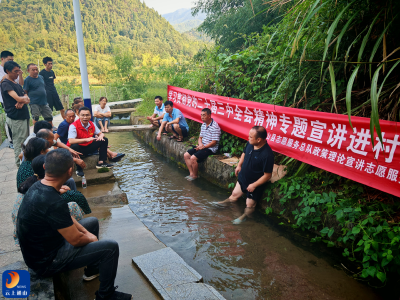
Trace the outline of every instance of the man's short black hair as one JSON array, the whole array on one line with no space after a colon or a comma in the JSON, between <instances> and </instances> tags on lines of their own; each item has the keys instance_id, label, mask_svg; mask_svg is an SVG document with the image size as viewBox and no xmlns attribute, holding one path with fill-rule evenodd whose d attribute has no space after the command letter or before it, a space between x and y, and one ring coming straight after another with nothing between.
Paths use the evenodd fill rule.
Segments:
<instances>
[{"instance_id":1,"label":"man's short black hair","mask_svg":"<svg viewBox=\"0 0 400 300\"><path fill-rule=\"evenodd\" d=\"M70 111L74 113L75 116L75 113L73 109L68 109L65 111L65 115L68 115L66 114Z\"/></svg>"},{"instance_id":2,"label":"man's short black hair","mask_svg":"<svg viewBox=\"0 0 400 300\"><path fill-rule=\"evenodd\" d=\"M201 110L203 111L201 112L205 112L208 114L206 115L211 115L211 110L209 108L205 108Z\"/></svg>"},{"instance_id":3,"label":"man's short black hair","mask_svg":"<svg viewBox=\"0 0 400 300\"><path fill-rule=\"evenodd\" d=\"M155 99L160 99L158 100L163 101L163 98L160 96L156 96Z\"/></svg>"},{"instance_id":4,"label":"man's short black hair","mask_svg":"<svg viewBox=\"0 0 400 300\"><path fill-rule=\"evenodd\" d=\"M253 128L251 129L256 131L256 138L260 138L264 140L267 138L267 132L265 128L261 126L256 126L252 127Z\"/></svg>"},{"instance_id":5,"label":"man's short black hair","mask_svg":"<svg viewBox=\"0 0 400 300\"><path fill-rule=\"evenodd\" d=\"M12 52L8 51L2 51L0 55L0 58L6 58L10 56L14 56L14 54Z\"/></svg>"},{"instance_id":6,"label":"man's short black hair","mask_svg":"<svg viewBox=\"0 0 400 300\"><path fill-rule=\"evenodd\" d=\"M27 70L29 71L30 66L33 66L31 65L36 66L36 64L32 63L31 63L27 65Z\"/></svg>"},{"instance_id":7,"label":"man's short black hair","mask_svg":"<svg viewBox=\"0 0 400 300\"><path fill-rule=\"evenodd\" d=\"M173 102L171 101L166 101L164 104L164 106L169 106L173 107Z\"/></svg>"},{"instance_id":8,"label":"man's short black hair","mask_svg":"<svg viewBox=\"0 0 400 300\"><path fill-rule=\"evenodd\" d=\"M4 69L5 73L10 72L12 72L15 67L16 67L20 68L20 64L19 66L16 62L12 61L7 61L4 65Z\"/></svg>"},{"instance_id":9,"label":"man's short black hair","mask_svg":"<svg viewBox=\"0 0 400 300\"><path fill-rule=\"evenodd\" d=\"M90 109L88 107L82 106L84 107L79 108L79 113L82 111L89 111L90 113Z\"/></svg>"},{"instance_id":10,"label":"man's short black hair","mask_svg":"<svg viewBox=\"0 0 400 300\"><path fill-rule=\"evenodd\" d=\"M36 135L38 138L42 138L43 139L48 140L50 136L52 133L52 131L48 129L43 128L38 131Z\"/></svg>"},{"instance_id":11,"label":"man's short black hair","mask_svg":"<svg viewBox=\"0 0 400 300\"><path fill-rule=\"evenodd\" d=\"M45 66L48 62L52 62L53 61L51 57L44 57L43 60L43 64L45 64Z\"/></svg>"},{"instance_id":12,"label":"man's short black hair","mask_svg":"<svg viewBox=\"0 0 400 300\"><path fill-rule=\"evenodd\" d=\"M51 175L55 177L61 177L66 174L71 167L73 167L73 160L72 156L68 150L59 148L60 149L53 150L49 152L46 154L45 163L45 173Z\"/></svg>"},{"instance_id":13,"label":"man's short black hair","mask_svg":"<svg viewBox=\"0 0 400 300\"><path fill-rule=\"evenodd\" d=\"M52 129L52 125L48 122L43 120L36 122L34 126L34 131L33 131L36 135L39 131L39 130L43 129L47 129L51 130Z\"/></svg>"}]
</instances>

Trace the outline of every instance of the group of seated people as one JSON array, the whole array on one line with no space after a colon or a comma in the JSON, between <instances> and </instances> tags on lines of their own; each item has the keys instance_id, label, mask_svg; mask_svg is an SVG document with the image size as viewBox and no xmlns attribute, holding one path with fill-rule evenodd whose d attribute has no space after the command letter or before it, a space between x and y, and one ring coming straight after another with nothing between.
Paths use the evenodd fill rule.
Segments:
<instances>
[{"instance_id":1,"label":"group of seated people","mask_svg":"<svg viewBox=\"0 0 400 300\"><path fill-rule=\"evenodd\" d=\"M22 146L22 152L19 157L22 162L17 173L17 187L18 194L13 207L12 218L14 225L14 236L15 244L20 246L26 265L41 276L51 276L56 273L84 267L83 280L90 281L100 276L100 287L96 294L96 300L132 299L132 295L116 291L114 284L118 263L119 252L117 243L112 240L98 241L99 233L99 227L98 220L93 217L82 217L92 212L84 194L78 192L72 174L75 163L78 176L84 176L83 169L87 167L81 157L98 153L99 159L96 168L113 168L106 160L118 162L125 154L112 152L108 148L108 141L104 134L108 122L104 122L101 130L91 120L91 111L83 105L82 99L75 99L73 104L75 111L70 109L65 112L65 118L54 134L51 123L46 120L35 122L32 134L27 137ZM104 121L101 115L98 115L99 122ZM105 101L100 98L100 106Z\"/></svg>"},{"instance_id":2,"label":"group of seated people","mask_svg":"<svg viewBox=\"0 0 400 300\"><path fill-rule=\"evenodd\" d=\"M257 202L261 201L266 187L266 183L271 179L274 166L274 154L267 142L267 132L265 128L261 126L254 126L249 132L249 138L235 170L235 174L238 178L236 185L230 197L223 201L214 203L217 207L223 207L235 202L246 193L246 207L243 215L233 221L234 224L240 224L254 212ZM201 117L202 123L200 134L196 145L186 151L184 155L184 159L190 175L184 177L189 181L197 180L198 176L199 163L203 162L207 157L217 152L221 135L221 130L217 122L212 118L212 114L210 108L204 108L201 112ZM146 117L151 123L150 127L159 127L157 136L157 140L161 140L161 135L171 133L170 139L176 139L177 142L182 142L189 134L189 127L184 116L180 110L173 107L173 102L167 100L164 105L162 96L155 96L155 103L156 105L152 116Z\"/></svg>"}]
</instances>

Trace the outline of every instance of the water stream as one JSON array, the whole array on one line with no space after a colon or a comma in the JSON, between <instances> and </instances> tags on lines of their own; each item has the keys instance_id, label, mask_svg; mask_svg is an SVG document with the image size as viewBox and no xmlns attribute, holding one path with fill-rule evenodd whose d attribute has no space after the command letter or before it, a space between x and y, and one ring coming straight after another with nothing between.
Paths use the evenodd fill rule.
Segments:
<instances>
[{"instance_id":1,"label":"water stream","mask_svg":"<svg viewBox=\"0 0 400 300\"><path fill-rule=\"evenodd\" d=\"M126 158L115 167L114 172L123 191L127 193L130 207L141 220L163 243L172 248L190 265L204 277L204 282L213 286L227 299L381 299L373 290L351 278L339 267L341 262L320 253L315 245L303 245L283 232L276 223L270 223L267 217L259 212L250 220L241 225L232 225L231 221L240 215L244 207L244 203L224 209L215 208L210 202L226 199L230 194L203 179L191 183L183 179L188 173L154 152L134 137L132 133L108 134L112 150L126 153Z\"/></svg>"}]
</instances>

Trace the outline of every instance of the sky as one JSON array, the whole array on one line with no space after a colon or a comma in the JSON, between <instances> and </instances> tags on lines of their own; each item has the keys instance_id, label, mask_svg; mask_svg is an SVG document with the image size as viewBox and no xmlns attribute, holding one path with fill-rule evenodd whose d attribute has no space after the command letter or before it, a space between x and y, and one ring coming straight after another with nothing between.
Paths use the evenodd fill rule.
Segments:
<instances>
[{"instance_id":1,"label":"sky","mask_svg":"<svg viewBox=\"0 0 400 300\"><path fill-rule=\"evenodd\" d=\"M165 14L168 13L173 12L181 8L190 8L194 6L194 4L195 0L144 0L145 4L149 7L153 8L161 14Z\"/></svg>"}]
</instances>

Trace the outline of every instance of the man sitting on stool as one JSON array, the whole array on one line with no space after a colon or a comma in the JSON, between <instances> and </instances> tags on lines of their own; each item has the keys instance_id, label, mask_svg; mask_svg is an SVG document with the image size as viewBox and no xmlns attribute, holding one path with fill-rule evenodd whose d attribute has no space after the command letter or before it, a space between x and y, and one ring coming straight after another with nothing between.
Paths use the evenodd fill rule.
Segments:
<instances>
[{"instance_id":1,"label":"man sitting on stool","mask_svg":"<svg viewBox=\"0 0 400 300\"><path fill-rule=\"evenodd\" d=\"M18 212L16 227L22 253L25 263L39 275L44 277L48 277L58 273L85 267L83 280L90 281L99 276L100 286L96 294L96 300L130 300L132 295L116 291L114 285L117 272L119 255L119 247L117 242L113 240L99 240L99 223L97 218L89 217L77 222L70 214L67 203L60 195L59 191L66 180L72 176L73 160L71 154L65 149L58 149L49 152L46 156L44 165L45 171L45 177L31 186L25 195Z\"/></svg>"},{"instance_id":2,"label":"man sitting on stool","mask_svg":"<svg viewBox=\"0 0 400 300\"><path fill-rule=\"evenodd\" d=\"M210 155L215 154L218 148L221 132L219 125L212 119L211 114L211 110L208 108L204 108L201 112L201 118L204 123L202 124L197 146L190 149L184 154L184 159L190 173L190 176L185 177L188 181L192 181L198 178L198 163L203 161Z\"/></svg>"},{"instance_id":3,"label":"man sitting on stool","mask_svg":"<svg viewBox=\"0 0 400 300\"><path fill-rule=\"evenodd\" d=\"M104 137L104 135L92 121L90 121L91 117L91 113L88 107L81 107L79 110L79 120L75 121L69 126L68 135L68 144L66 145L79 152L85 156L97 152L99 149L99 161L95 168L112 168L113 165L106 163L107 157L108 139ZM77 166L77 170L76 172L78 176L84 176L83 171L81 167Z\"/></svg>"},{"instance_id":4,"label":"man sitting on stool","mask_svg":"<svg viewBox=\"0 0 400 300\"><path fill-rule=\"evenodd\" d=\"M235 171L236 176L238 176L238 181L230 197L222 202L218 202L219 205L225 205L231 202L235 202L246 192L246 206L244 214L232 222L235 224L239 224L245 220L246 216L250 216L254 212L257 202L261 200L263 194L266 186L264 185L271 179L274 163L274 155L266 140L267 132L265 128L260 126L254 126L249 133L249 140L240 159Z\"/></svg>"}]
</instances>

